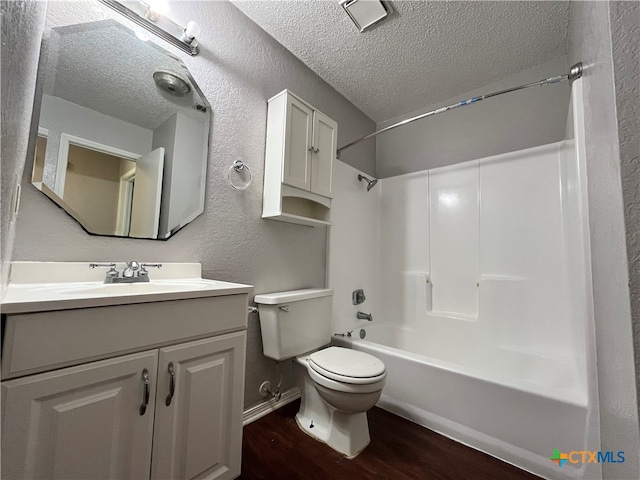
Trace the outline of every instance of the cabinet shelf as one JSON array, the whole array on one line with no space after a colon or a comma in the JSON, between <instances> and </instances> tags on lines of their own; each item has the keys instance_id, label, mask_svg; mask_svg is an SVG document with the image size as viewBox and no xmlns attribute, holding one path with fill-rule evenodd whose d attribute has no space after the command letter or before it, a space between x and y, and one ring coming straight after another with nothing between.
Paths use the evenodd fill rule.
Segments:
<instances>
[{"instance_id":1,"label":"cabinet shelf","mask_svg":"<svg viewBox=\"0 0 640 480\"><path fill-rule=\"evenodd\" d=\"M281 213L273 216L267 216L263 215L263 218L297 224L311 227L324 226L330 226L333 224L331 222L292 214L285 213Z\"/></svg>"}]
</instances>

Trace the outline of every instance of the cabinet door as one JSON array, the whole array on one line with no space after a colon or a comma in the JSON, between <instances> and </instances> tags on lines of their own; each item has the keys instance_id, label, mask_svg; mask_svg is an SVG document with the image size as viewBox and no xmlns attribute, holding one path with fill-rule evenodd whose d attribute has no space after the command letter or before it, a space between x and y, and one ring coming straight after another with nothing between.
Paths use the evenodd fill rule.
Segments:
<instances>
[{"instance_id":1,"label":"cabinet door","mask_svg":"<svg viewBox=\"0 0 640 480\"><path fill-rule=\"evenodd\" d=\"M155 381L157 365L157 350L155 350L8 381L2 383L3 406L2 415L2 477L6 479L142 479L149 478L153 429ZM143 378L144 370L149 374L149 402L145 412L141 414L145 386Z\"/></svg>"},{"instance_id":2,"label":"cabinet door","mask_svg":"<svg viewBox=\"0 0 640 480\"><path fill-rule=\"evenodd\" d=\"M337 148L337 123L321 113L316 111L313 118L313 139L314 153L312 159L311 184L311 191L320 195L331 197L332 183L332 175L333 163L336 156Z\"/></svg>"},{"instance_id":3,"label":"cabinet door","mask_svg":"<svg viewBox=\"0 0 640 480\"><path fill-rule=\"evenodd\" d=\"M154 434L152 479L232 479L240 474L242 443L242 416L244 387L245 331L160 349L159 357L158 390ZM170 364L174 373L174 393L170 397L171 383Z\"/></svg>"},{"instance_id":4,"label":"cabinet door","mask_svg":"<svg viewBox=\"0 0 640 480\"><path fill-rule=\"evenodd\" d=\"M305 190L310 190L310 182L311 172L310 172L312 136L313 120L313 111L307 106L293 97L289 95L287 101L287 106L285 136L285 150L283 178L282 182L287 185Z\"/></svg>"}]
</instances>

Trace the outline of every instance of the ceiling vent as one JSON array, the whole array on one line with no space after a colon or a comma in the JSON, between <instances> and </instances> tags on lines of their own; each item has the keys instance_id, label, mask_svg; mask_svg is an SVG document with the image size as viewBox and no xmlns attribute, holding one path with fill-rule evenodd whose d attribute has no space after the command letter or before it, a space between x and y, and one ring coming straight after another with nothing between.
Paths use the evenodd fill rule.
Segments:
<instances>
[{"instance_id":1,"label":"ceiling vent","mask_svg":"<svg viewBox=\"0 0 640 480\"><path fill-rule=\"evenodd\" d=\"M361 33L387 18L394 11L389 2L377 0L341 0L340 3Z\"/></svg>"}]
</instances>

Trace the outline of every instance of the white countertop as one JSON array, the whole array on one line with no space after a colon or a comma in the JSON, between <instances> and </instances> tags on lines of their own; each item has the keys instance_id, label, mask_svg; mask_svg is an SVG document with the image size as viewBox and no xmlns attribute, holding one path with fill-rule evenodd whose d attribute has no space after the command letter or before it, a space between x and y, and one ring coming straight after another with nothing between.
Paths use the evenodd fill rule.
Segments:
<instances>
[{"instance_id":1,"label":"white countertop","mask_svg":"<svg viewBox=\"0 0 640 480\"><path fill-rule=\"evenodd\" d=\"M164 263L161 269L149 269L149 283L133 283L104 284L105 269L90 269L87 262L13 262L9 284L0 305L0 312L9 314L35 312L154 302L252 293L253 286L201 278L201 265L197 263ZM121 272L124 264L118 263L116 268Z\"/></svg>"}]
</instances>

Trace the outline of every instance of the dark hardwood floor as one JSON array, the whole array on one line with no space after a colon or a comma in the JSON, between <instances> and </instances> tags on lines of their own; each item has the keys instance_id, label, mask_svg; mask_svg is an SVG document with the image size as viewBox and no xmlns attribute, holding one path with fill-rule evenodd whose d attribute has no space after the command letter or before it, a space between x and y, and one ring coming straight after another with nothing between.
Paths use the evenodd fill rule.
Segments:
<instances>
[{"instance_id":1,"label":"dark hardwood floor","mask_svg":"<svg viewBox=\"0 0 640 480\"><path fill-rule=\"evenodd\" d=\"M322 443L311 438L299 429L294 418L300 402L296 401L244 427L242 470L241 480L309 479L328 480L392 479L397 480L441 479L488 480L534 480L538 477L438 434L376 407L368 413L371 442L367 448L353 460L349 460Z\"/></svg>"}]
</instances>

